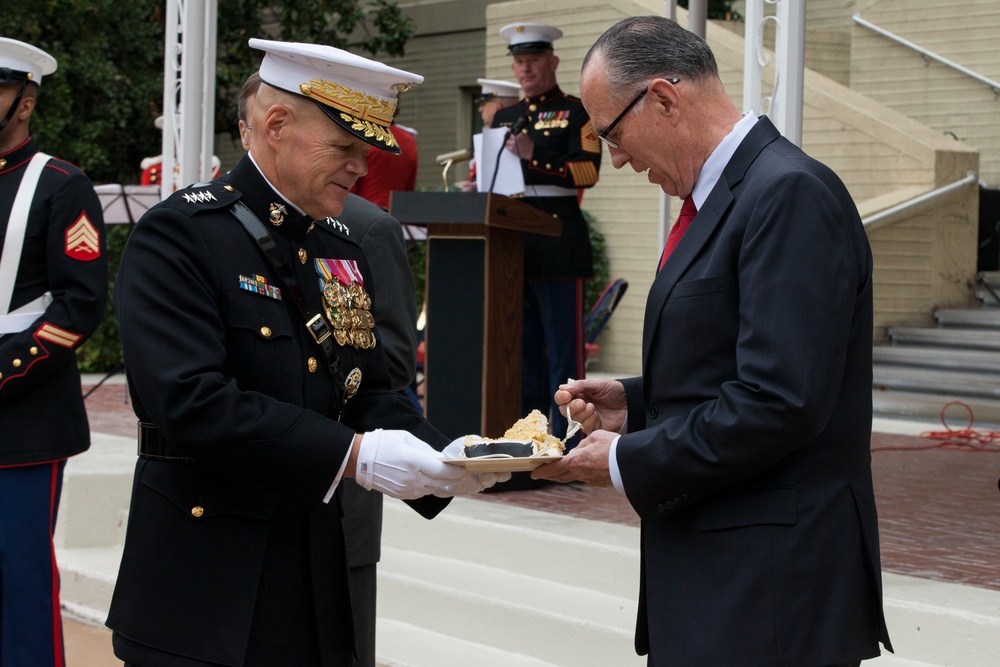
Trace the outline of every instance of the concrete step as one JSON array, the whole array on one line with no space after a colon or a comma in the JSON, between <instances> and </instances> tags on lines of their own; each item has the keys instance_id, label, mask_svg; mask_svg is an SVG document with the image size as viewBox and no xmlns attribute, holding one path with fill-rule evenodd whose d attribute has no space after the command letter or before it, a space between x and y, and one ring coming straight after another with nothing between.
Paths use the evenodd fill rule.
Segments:
<instances>
[{"instance_id":1,"label":"concrete step","mask_svg":"<svg viewBox=\"0 0 1000 667\"><path fill-rule=\"evenodd\" d=\"M638 580L637 529L581 520L461 497L432 522L425 521L400 502L386 501L383 534L383 557L379 567L379 617L485 646L488 651L503 650L551 665L644 665L645 660L635 655L632 646L635 618L635 592ZM379 638L378 655L390 664L406 657L391 655L392 648ZM460 662L448 662L443 654L425 665L469 665L467 653Z\"/></svg>"},{"instance_id":2,"label":"concrete step","mask_svg":"<svg viewBox=\"0 0 1000 667\"><path fill-rule=\"evenodd\" d=\"M380 647L377 661L378 667L422 667L431 666L440 667L477 665L475 667L557 667L552 663L517 653L459 639L452 635L436 633L414 625L380 617L377 623L377 635ZM538 634L549 634L542 629Z\"/></svg>"},{"instance_id":3,"label":"concrete step","mask_svg":"<svg viewBox=\"0 0 1000 667\"><path fill-rule=\"evenodd\" d=\"M992 293L984 288L975 290L975 298L981 303L981 307L989 309L995 309L1000 308L1000 291L996 288L994 288ZM993 296L995 292L998 296Z\"/></svg>"},{"instance_id":4,"label":"concrete step","mask_svg":"<svg viewBox=\"0 0 1000 667\"><path fill-rule=\"evenodd\" d=\"M1000 292L1000 271L986 271L981 273L988 285L996 291Z\"/></svg>"},{"instance_id":5,"label":"concrete step","mask_svg":"<svg viewBox=\"0 0 1000 667\"><path fill-rule=\"evenodd\" d=\"M925 420L932 426L927 430L936 430L942 427L940 420L942 411L945 405L955 400L962 401L972 412L973 428L995 429L1000 426L1000 400L976 398L963 398L932 393L875 389L873 393L873 409L875 414L882 417L899 417ZM953 429L966 428L969 422L969 412L961 406L952 406L945 413L946 422Z\"/></svg>"},{"instance_id":6,"label":"concrete step","mask_svg":"<svg viewBox=\"0 0 1000 667\"><path fill-rule=\"evenodd\" d=\"M939 325L943 327L972 328L996 330L1000 331L1000 309L984 308L976 309L942 309L935 311L935 317Z\"/></svg>"},{"instance_id":7,"label":"concrete step","mask_svg":"<svg viewBox=\"0 0 1000 667\"><path fill-rule=\"evenodd\" d=\"M953 347L968 349L1000 351L1000 331L949 328L945 327L934 328L924 327L889 327L888 335L893 344Z\"/></svg>"},{"instance_id":8,"label":"concrete step","mask_svg":"<svg viewBox=\"0 0 1000 667\"><path fill-rule=\"evenodd\" d=\"M545 667L593 665L645 665L632 648L639 566L639 529L543 512L475 498L458 498L434 521L426 521L399 501L386 500L383 536L384 554L379 569L378 661L383 667ZM884 574L886 615L897 653L864 662L879 667L993 667L1000 652L1000 592L948 584L888 573ZM99 625L106 616L121 553L120 545L91 546L84 536L93 531L111 538L119 528L70 525L80 521L114 523L127 514L127 494L115 493L113 502L92 481L105 474L113 487L130 480L134 456L131 443L100 439L93 452L94 460L76 456L67 467L67 484L78 489L73 503L96 503L101 510L62 507L60 521L64 542L57 548L64 605L73 615Z\"/></svg>"},{"instance_id":9,"label":"concrete step","mask_svg":"<svg viewBox=\"0 0 1000 667\"><path fill-rule=\"evenodd\" d=\"M965 350L961 349L911 345L878 345L873 348L873 362L877 365L895 365L987 374L1000 373L1000 351Z\"/></svg>"},{"instance_id":10,"label":"concrete step","mask_svg":"<svg viewBox=\"0 0 1000 667\"><path fill-rule=\"evenodd\" d=\"M1000 383L996 374L928 368L875 364L873 368L873 389L878 390L886 390L911 391L929 394L940 394L956 400L971 398L1000 399Z\"/></svg>"}]
</instances>

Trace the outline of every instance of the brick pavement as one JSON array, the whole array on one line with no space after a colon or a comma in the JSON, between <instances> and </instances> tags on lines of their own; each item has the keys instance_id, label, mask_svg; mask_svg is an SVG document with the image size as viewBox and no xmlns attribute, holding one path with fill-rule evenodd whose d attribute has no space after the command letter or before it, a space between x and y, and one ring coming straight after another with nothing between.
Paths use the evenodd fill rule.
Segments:
<instances>
[{"instance_id":1,"label":"brick pavement","mask_svg":"<svg viewBox=\"0 0 1000 667\"><path fill-rule=\"evenodd\" d=\"M873 435L873 473L880 523L882 562L885 571L940 581L1000 590L1000 453L995 445L984 451L965 451L939 448L939 442L912 436L878 433ZM638 519L628 503L613 490L575 484L552 486L536 490L477 495L484 502L507 503L601 521L637 525ZM86 400L92 430L129 437L135 434L135 419L120 382L104 384Z\"/></svg>"}]
</instances>

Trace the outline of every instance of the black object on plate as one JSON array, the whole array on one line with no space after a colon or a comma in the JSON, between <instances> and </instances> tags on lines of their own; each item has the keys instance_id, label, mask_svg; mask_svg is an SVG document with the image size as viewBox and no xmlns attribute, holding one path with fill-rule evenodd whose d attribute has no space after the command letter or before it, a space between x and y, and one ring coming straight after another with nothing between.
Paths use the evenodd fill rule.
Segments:
<instances>
[{"instance_id":1,"label":"black object on plate","mask_svg":"<svg viewBox=\"0 0 1000 667\"><path fill-rule=\"evenodd\" d=\"M471 458L502 454L514 457L528 457L532 455L534 450L532 442L506 441L495 441L472 444L466 447L465 452L466 457Z\"/></svg>"}]
</instances>

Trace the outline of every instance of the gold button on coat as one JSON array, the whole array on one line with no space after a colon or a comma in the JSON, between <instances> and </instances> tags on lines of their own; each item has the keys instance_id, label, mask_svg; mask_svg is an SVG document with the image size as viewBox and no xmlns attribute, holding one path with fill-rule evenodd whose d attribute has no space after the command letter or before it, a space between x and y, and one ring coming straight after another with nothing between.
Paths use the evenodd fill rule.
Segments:
<instances>
[{"instance_id":1,"label":"gold button on coat","mask_svg":"<svg viewBox=\"0 0 1000 667\"><path fill-rule=\"evenodd\" d=\"M200 518L204 513L203 507L199 506L194 506L191 510L191 515L195 518Z\"/></svg>"},{"instance_id":2,"label":"gold button on coat","mask_svg":"<svg viewBox=\"0 0 1000 667\"><path fill-rule=\"evenodd\" d=\"M29 351L32 356L36 356L39 352L39 348L34 346L32 346L29 350Z\"/></svg>"},{"instance_id":3,"label":"gold button on coat","mask_svg":"<svg viewBox=\"0 0 1000 667\"><path fill-rule=\"evenodd\" d=\"M22 363L20 359L15 359L11 362L14 368L18 368L22 365L20 364Z\"/></svg>"},{"instance_id":4,"label":"gold button on coat","mask_svg":"<svg viewBox=\"0 0 1000 667\"><path fill-rule=\"evenodd\" d=\"M265 338L269 338L272 334L272 332L270 328L266 326L264 326L260 328L260 332Z\"/></svg>"},{"instance_id":5,"label":"gold button on coat","mask_svg":"<svg viewBox=\"0 0 1000 667\"><path fill-rule=\"evenodd\" d=\"M318 368L318 363L316 357L310 357L307 361L307 368L310 373L315 373Z\"/></svg>"},{"instance_id":6,"label":"gold button on coat","mask_svg":"<svg viewBox=\"0 0 1000 667\"><path fill-rule=\"evenodd\" d=\"M303 247L298 250L298 256L301 264L305 265L308 260L308 256L306 251Z\"/></svg>"}]
</instances>

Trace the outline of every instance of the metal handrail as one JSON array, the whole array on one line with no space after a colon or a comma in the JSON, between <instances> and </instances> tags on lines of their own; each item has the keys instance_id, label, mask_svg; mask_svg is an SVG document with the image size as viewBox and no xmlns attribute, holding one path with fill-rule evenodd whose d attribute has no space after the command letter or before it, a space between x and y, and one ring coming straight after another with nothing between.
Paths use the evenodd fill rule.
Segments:
<instances>
[{"instance_id":1,"label":"metal handrail","mask_svg":"<svg viewBox=\"0 0 1000 667\"><path fill-rule=\"evenodd\" d=\"M916 51L922 55L954 69L989 86L995 95L1000 96L1000 83L981 75L976 72L956 63L889 31L861 18L860 13L855 12L852 17L856 23Z\"/></svg>"},{"instance_id":2,"label":"metal handrail","mask_svg":"<svg viewBox=\"0 0 1000 667\"><path fill-rule=\"evenodd\" d=\"M862 220L864 227L869 230L876 228L878 224L900 212L917 206L977 182L978 176L974 171L969 171L965 177L959 180L923 194L877 213Z\"/></svg>"}]
</instances>

